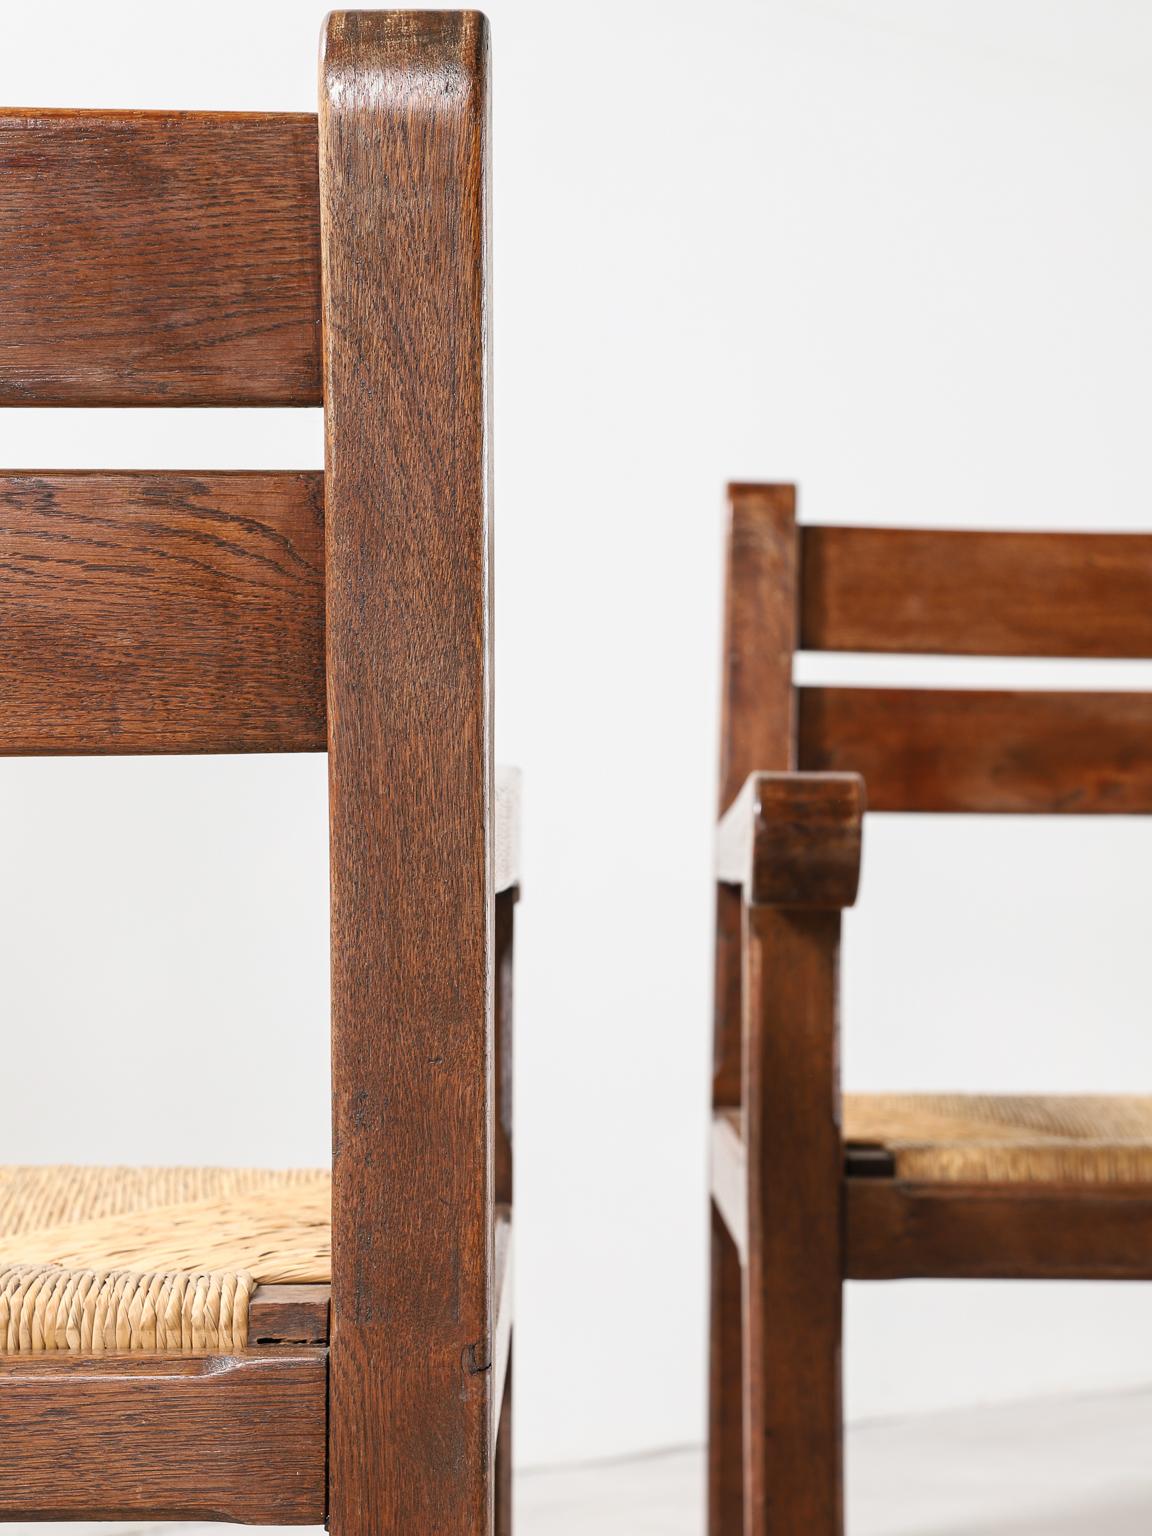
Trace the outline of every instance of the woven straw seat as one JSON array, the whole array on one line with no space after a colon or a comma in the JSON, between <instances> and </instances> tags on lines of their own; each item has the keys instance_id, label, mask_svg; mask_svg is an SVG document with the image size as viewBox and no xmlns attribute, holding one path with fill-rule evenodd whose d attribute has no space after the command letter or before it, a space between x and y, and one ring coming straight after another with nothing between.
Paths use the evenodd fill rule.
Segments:
<instances>
[{"instance_id":1,"label":"woven straw seat","mask_svg":"<svg viewBox=\"0 0 1152 1536\"><path fill-rule=\"evenodd\" d=\"M1152 1184L1152 1096L1053 1096L1031 1097L966 1095L846 1095L844 1110L846 1144L885 1148L892 1156L898 1178L945 1182L1054 1182L1059 1183Z\"/></svg>"},{"instance_id":2,"label":"woven straw seat","mask_svg":"<svg viewBox=\"0 0 1152 1536\"><path fill-rule=\"evenodd\" d=\"M326 1282L330 1277L330 1176L326 1171L181 1168L15 1167L0 1170L0 1353L60 1350L82 1353L146 1350L206 1351L245 1347L248 1335L248 1301L258 1282Z\"/></svg>"}]
</instances>

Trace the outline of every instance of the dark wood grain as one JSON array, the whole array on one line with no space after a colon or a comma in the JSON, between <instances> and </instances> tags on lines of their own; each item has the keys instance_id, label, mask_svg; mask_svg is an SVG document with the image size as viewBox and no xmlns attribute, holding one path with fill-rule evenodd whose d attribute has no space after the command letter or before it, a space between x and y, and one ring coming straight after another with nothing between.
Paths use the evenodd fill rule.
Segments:
<instances>
[{"instance_id":1,"label":"dark wood grain","mask_svg":"<svg viewBox=\"0 0 1152 1536\"><path fill-rule=\"evenodd\" d=\"M4 679L0 726L0 754L321 750L325 747L323 517L323 477L308 473L28 473L0 476L0 670Z\"/></svg>"},{"instance_id":2,"label":"dark wood grain","mask_svg":"<svg viewBox=\"0 0 1152 1536\"><path fill-rule=\"evenodd\" d=\"M855 902L859 882L864 808L864 784L858 775L817 773L753 773L719 824L716 841L716 870L719 881L740 885L749 904L800 908L846 908Z\"/></svg>"},{"instance_id":3,"label":"dark wood grain","mask_svg":"<svg viewBox=\"0 0 1152 1536\"><path fill-rule=\"evenodd\" d=\"M327 1344L329 1336L330 1285L326 1284L285 1283L258 1285L252 1295L249 1305L249 1345Z\"/></svg>"},{"instance_id":4,"label":"dark wood grain","mask_svg":"<svg viewBox=\"0 0 1152 1536\"><path fill-rule=\"evenodd\" d=\"M744 1321L745 1536L775 1536L776 1532L805 1532L807 1536L841 1536L843 1524L841 1382L842 1199L838 1018L839 911L804 912L745 906L745 1139L747 1152L748 1220Z\"/></svg>"},{"instance_id":5,"label":"dark wood grain","mask_svg":"<svg viewBox=\"0 0 1152 1536\"><path fill-rule=\"evenodd\" d=\"M909 1183L890 1178L848 1179L846 1186L846 1274L851 1279L876 1280L924 1277L987 1279L1152 1280L1152 1187L1136 1185L976 1185Z\"/></svg>"},{"instance_id":6,"label":"dark wood grain","mask_svg":"<svg viewBox=\"0 0 1152 1536\"><path fill-rule=\"evenodd\" d=\"M795 767L795 721L791 664L798 631L798 552L794 487L732 484L728 489L728 521L725 572L718 811L725 813L750 773L760 770L787 770ZM745 1335L740 1260L713 1208L711 1248L708 1511L710 1536L744 1536ZM742 898L740 892L719 885L716 896L714 994L713 1105L740 1105L743 1092Z\"/></svg>"},{"instance_id":7,"label":"dark wood grain","mask_svg":"<svg viewBox=\"0 0 1152 1536\"><path fill-rule=\"evenodd\" d=\"M727 809L751 771L795 768L792 667L798 636L798 536L796 531L794 486L730 485L721 700L720 814Z\"/></svg>"},{"instance_id":8,"label":"dark wood grain","mask_svg":"<svg viewBox=\"0 0 1152 1536\"><path fill-rule=\"evenodd\" d=\"M818 650L1099 658L1152 658L1152 535L920 530L809 526L801 530L801 647Z\"/></svg>"},{"instance_id":9,"label":"dark wood grain","mask_svg":"<svg viewBox=\"0 0 1152 1536\"><path fill-rule=\"evenodd\" d=\"M322 1349L263 1350L231 1358L170 1355L91 1356L25 1355L0 1356L0 1520L227 1520L246 1523L317 1525L325 1518L326 1352Z\"/></svg>"},{"instance_id":10,"label":"dark wood grain","mask_svg":"<svg viewBox=\"0 0 1152 1536\"><path fill-rule=\"evenodd\" d=\"M330 1487L333 1536L425 1531L480 1536L491 1529L493 915L487 283L487 27L478 14L346 12L328 18L321 70L320 154L325 349L328 711L331 815L334 1117Z\"/></svg>"},{"instance_id":11,"label":"dark wood grain","mask_svg":"<svg viewBox=\"0 0 1152 1536\"><path fill-rule=\"evenodd\" d=\"M896 1171L896 1157L888 1148L877 1145L851 1144L845 1146L845 1175L850 1178L892 1178Z\"/></svg>"},{"instance_id":12,"label":"dark wood grain","mask_svg":"<svg viewBox=\"0 0 1152 1536\"><path fill-rule=\"evenodd\" d=\"M1144 814L1152 812L1152 695L1133 693L1081 693L842 688L799 689L799 756L803 769L861 773L866 783L870 811L1099 814Z\"/></svg>"},{"instance_id":13,"label":"dark wood grain","mask_svg":"<svg viewBox=\"0 0 1152 1536\"><path fill-rule=\"evenodd\" d=\"M712 1085L713 1102L717 1105L738 1105L741 1099L741 1044L740 1027L741 1005L741 911L742 893L739 888L719 883L716 889L714 941L714 967Z\"/></svg>"},{"instance_id":14,"label":"dark wood grain","mask_svg":"<svg viewBox=\"0 0 1152 1536\"><path fill-rule=\"evenodd\" d=\"M740 1256L716 1202L711 1203L710 1234L711 1254L708 1407L709 1412L707 1498L708 1536L744 1536L744 1469L742 1272Z\"/></svg>"},{"instance_id":15,"label":"dark wood grain","mask_svg":"<svg viewBox=\"0 0 1152 1536\"><path fill-rule=\"evenodd\" d=\"M315 117L236 114L6 111L0 122L0 405L307 405L320 403L320 302L316 122Z\"/></svg>"},{"instance_id":16,"label":"dark wood grain","mask_svg":"<svg viewBox=\"0 0 1152 1536\"><path fill-rule=\"evenodd\" d=\"M493 1536L512 1536L514 1512L512 1351L510 1344L509 1348L496 1437L493 1477L494 1489L494 1511Z\"/></svg>"},{"instance_id":17,"label":"dark wood grain","mask_svg":"<svg viewBox=\"0 0 1152 1536\"><path fill-rule=\"evenodd\" d=\"M514 988L513 984L516 890L510 889L499 893L496 901L495 934L496 973L495 977L494 1102L494 1198L499 1205L511 1206L514 1192Z\"/></svg>"},{"instance_id":18,"label":"dark wood grain","mask_svg":"<svg viewBox=\"0 0 1152 1536\"><path fill-rule=\"evenodd\" d=\"M514 1188L514 970L515 913L519 892L516 886L501 890L501 861L498 835L496 860L495 995L493 1169L494 1195L498 1209L494 1261L494 1294L496 1301L493 1404L497 1417L494 1448L493 1495L495 1510L494 1536L511 1536L513 1517L513 1385L512 1380L514 1291L512 1269L511 1219Z\"/></svg>"},{"instance_id":19,"label":"dark wood grain","mask_svg":"<svg viewBox=\"0 0 1152 1536\"><path fill-rule=\"evenodd\" d=\"M756 486L735 484L728 487L728 519L725 572L719 779L719 813L725 812L752 771L785 770L795 767L795 716L791 663L798 632L797 566L798 562L794 487L786 485ZM719 891L716 910L713 1102L717 1104L739 1104L741 1064L740 981L740 904Z\"/></svg>"}]
</instances>

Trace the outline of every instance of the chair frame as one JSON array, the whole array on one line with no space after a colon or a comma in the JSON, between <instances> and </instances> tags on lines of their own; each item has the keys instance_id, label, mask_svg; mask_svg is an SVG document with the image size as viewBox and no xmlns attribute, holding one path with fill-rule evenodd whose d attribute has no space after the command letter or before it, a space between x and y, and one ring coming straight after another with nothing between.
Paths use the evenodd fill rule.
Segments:
<instances>
[{"instance_id":1,"label":"chair frame","mask_svg":"<svg viewBox=\"0 0 1152 1536\"><path fill-rule=\"evenodd\" d=\"M944 533L799 527L791 485L733 485L731 494L725 613L720 811L716 843L717 909L712 1143L709 1512L710 1536L840 1536L843 1529L841 1365L841 1306L844 1280L917 1277L1151 1279L1152 1186L936 1183L898 1178L884 1148L845 1146L841 1130L838 978L841 912L856 900L866 798L876 810L1149 813L1152 789L1146 746L1152 713L1148 695L935 693L930 690L797 689L792 658L799 648L1005 655L1152 656L1152 539L1138 535Z\"/></svg>"},{"instance_id":2,"label":"chair frame","mask_svg":"<svg viewBox=\"0 0 1152 1536\"><path fill-rule=\"evenodd\" d=\"M297 145L316 130L325 428L322 662L327 716L253 731L275 747L326 746L329 755L332 913L333 1255L331 1286L261 1286L252 1301L249 1349L230 1358L0 1356L0 1519L225 1519L259 1523L327 1523L337 1536L423 1531L505 1536L511 1531L512 960L516 869L516 782L495 777L492 741L488 27L475 12L334 12L324 26L318 128L285 119ZM114 372L99 386L46 382L30 403L129 403ZM307 328L290 383L271 382L259 403L317 403ZM228 379L169 384L178 403L231 403L250 386L230 367ZM34 717L24 750L61 749ZM7 390L0 379L0 402L29 399L25 380ZM250 747L222 730L206 749ZM80 750L134 750L130 737Z\"/></svg>"}]
</instances>

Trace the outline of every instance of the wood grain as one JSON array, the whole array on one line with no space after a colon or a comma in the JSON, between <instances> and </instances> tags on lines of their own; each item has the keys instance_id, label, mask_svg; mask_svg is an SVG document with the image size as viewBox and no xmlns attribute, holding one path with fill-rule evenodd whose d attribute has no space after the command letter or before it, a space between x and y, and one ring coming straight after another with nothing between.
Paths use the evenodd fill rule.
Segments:
<instances>
[{"instance_id":1,"label":"wood grain","mask_svg":"<svg viewBox=\"0 0 1152 1536\"><path fill-rule=\"evenodd\" d=\"M785 770L795 767L792 665L798 637L798 539L795 520L795 489L789 485L733 485L729 487L729 507L721 702L720 814L726 810L752 771Z\"/></svg>"},{"instance_id":2,"label":"wood grain","mask_svg":"<svg viewBox=\"0 0 1152 1536\"><path fill-rule=\"evenodd\" d=\"M742 893L739 888L717 883L715 907L712 1084L713 1104L718 1105L738 1105L741 1100L741 942L740 938Z\"/></svg>"},{"instance_id":3,"label":"wood grain","mask_svg":"<svg viewBox=\"0 0 1152 1536\"><path fill-rule=\"evenodd\" d=\"M262 1350L231 1358L160 1355L96 1356L21 1355L0 1357L0 1517L4 1520L226 1520L245 1523L319 1525L325 1517L326 1367L323 1349Z\"/></svg>"},{"instance_id":4,"label":"wood grain","mask_svg":"<svg viewBox=\"0 0 1152 1536\"><path fill-rule=\"evenodd\" d=\"M1152 811L1152 695L1133 693L1081 693L842 688L799 689L799 754L802 768L817 771L856 772L864 777L870 811L1098 814L1145 814Z\"/></svg>"},{"instance_id":5,"label":"wood grain","mask_svg":"<svg viewBox=\"0 0 1152 1536\"><path fill-rule=\"evenodd\" d=\"M329 1336L330 1286L326 1284L297 1283L259 1284L253 1292L249 1305L249 1346L293 1344L327 1344Z\"/></svg>"},{"instance_id":6,"label":"wood grain","mask_svg":"<svg viewBox=\"0 0 1152 1536\"><path fill-rule=\"evenodd\" d=\"M322 476L306 473L28 473L0 477L0 669L4 678L0 754L321 750L325 747Z\"/></svg>"},{"instance_id":7,"label":"wood grain","mask_svg":"<svg viewBox=\"0 0 1152 1536\"><path fill-rule=\"evenodd\" d=\"M328 717L331 821L334 1115L330 1487L332 1536L426 1531L478 1536L491 1530L493 913L488 367L487 25L474 12L337 12L328 18L321 68L320 146L325 355Z\"/></svg>"},{"instance_id":8,"label":"wood grain","mask_svg":"<svg viewBox=\"0 0 1152 1536\"><path fill-rule=\"evenodd\" d=\"M855 902L860 874L865 785L858 775L819 773L753 773L719 824L716 839L716 879L740 885L749 904L802 908L846 908Z\"/></svg>"},{"instance_id":9,"label":"wood grain","mask_svg":"<svg viewBox=\"0 0 1152 1536\"><path fill-rule=\"evenodd\" d=\"M811 526L801 529L801 647L817 650L1088 658L1152 658L1152 535L960 531Z\"/></svg>"},{"instance_id":10,"label":"wood grain","mask_svg":"<svg viewBox=\"0 0 1152 1536\"><path fill-rule=\"evenodd\" d=\"M742 1269L740 1257L716 1203L712 1202L710 1222L710 1326L709 1335L707 1519L708 1536L744 1536L744 1477Z\"/></svg>"},{"instance_id":11,"label":"wood grain","mask_svg":"<svg viewBox=\"0 0 1152 1536\"><path fill-rule=\"evenodd\" d=\"M305 115L5 111L0 120L0 405L312 405L320 403L320 303L316 119Z\"/></svg>"},{"instance_id":12,"label":"wood grain","mask_svg":"<svg viewBox=\"0 0 1152 1536\"><path fill-rule=\"evenodd\" d=\"M798 556L794 486L760 485L729 485L724 605L719 782L719 814L726 811L750 773L762 770L787 770L795 767L795 717L792 662L798 631ZM734 1104L740 1101L741 1047L740 998L740 902L722 890L717 893L716 922L713 1103Z\"/></svg>"},{"instance_id":13,"label":"wood grain","mask_svg":"<svg viewBox=\"0 0 1152 1536\"><path fill-rule=\"evenodd\" d=\"M848 1179L846 1186L846 1273L848 1278L876 1280L910 1278L1152 1280L1152 1187L1136 1185L975 1185L907 1183L889 1178Z\"/></svg>"},{"instance_id":14,"label":"wood grain","mask_svg":"<svg viewBox=\"0 0 1152 1536\"><path fill-rule=\"evenodd\" d=\"M840 912L745 907L745 1137L747 1158L748 1216L744 1318L745 1536L775 1536L776 1532L804 1532L808 1536L841 1536L843 1525L841 1376L842 1206L838 1016Z\"/></svg>"},{"instance_id":15,"label":"wood grain","mask_svg":"<svg viewBox=\"0 0 1152 1536\"><path fill-rule=\"evenodd\" d=\"M493 1186L497 1209L493 1291L496 1302L493 1403L498 1415L494 1443L493 1492L495 1511L495 1536L511 1536L513 1517L513 1294L511 1254L511 1224L514 1187L514 965L515 911L519 895L518 884L501 890L498 787L496 877L495 953L496 961L495 988Z\"/></svg>"},{"instance_id":16,"label":"wood grain","mask_svg":"<svg viewBox=\"0 0 1152 1536\"><path fill-rule=\"evenodd\" d=\"M795 719L791 665L798 632L798 545L795 520L795 490L791 485L729 485L728 520L725 572L718 811L723 816L751 772L789 769L795 768ZM711 1249L708 1506L709 1536L743 1536L746 1514L743 1482L747 1413L744 1401L746 1340L740 1260L725 1231L722 1218L713 1207ZM714 994L713 1105L739 1105L743 1091L742 897L738 891L719 885L716 896Z\"/></svg>"}]
</instances>

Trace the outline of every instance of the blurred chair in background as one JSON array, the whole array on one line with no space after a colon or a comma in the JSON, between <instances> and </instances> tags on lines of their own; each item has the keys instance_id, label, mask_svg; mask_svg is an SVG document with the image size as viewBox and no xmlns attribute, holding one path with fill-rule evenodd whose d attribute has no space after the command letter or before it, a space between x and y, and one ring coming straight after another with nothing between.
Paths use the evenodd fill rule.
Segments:
<instances>
[{"instance_id":1,"label":"blurred chair in background","mask_svg":"<svg viewBox=\"0 0 1152 1536\"><path fill-rule=\"evenodd\" d=\"M1127 693L793 686L793 657L797 650L1051 657L1152 657L1152 536L931 531L797 525L793 486L732 486L724 648L720 821L717 837L716 1024L713 1090L709 1518L711 1536L835 1536L842 1531L841 1305L844 1281L906 1278L1152 1279L1152 1097L840 1096L838 1035L840 912L856 900L864 811L960 813L1135 814L1152 813L1152 696Z\"/></svg>"}]
</instances>

